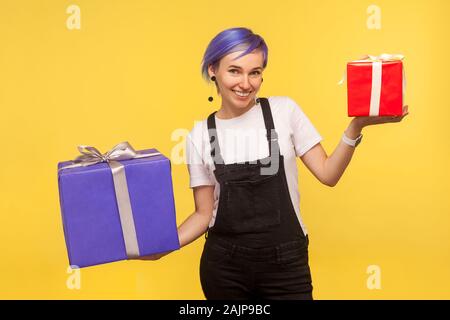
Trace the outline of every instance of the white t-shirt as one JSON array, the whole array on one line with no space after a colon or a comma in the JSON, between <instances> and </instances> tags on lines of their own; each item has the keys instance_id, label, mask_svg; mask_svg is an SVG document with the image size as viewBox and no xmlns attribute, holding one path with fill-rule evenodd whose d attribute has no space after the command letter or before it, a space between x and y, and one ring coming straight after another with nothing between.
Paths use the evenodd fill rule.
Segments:
<instances>
[{"instance_id":1,"label":"white t-shirt","mask_svg":"<svg viewBox=\"0 0 450 320\"><path fill-rule=\"evenodd\" d=\"M323 139L300 107L291 98L284 96L274 96L268 98L271 108L275 129L278 134L278 141L280 148L280 152L284 157L284 164L290 197L298 219L305 235L307 234L307 230L302 221L300 214L300 196L298 186L298 172L295 158L301 156ZM222 157L225 164L262 159L269 156L269 151L264 120L260 102L242 115L231 119L220 119L215 117L218 141ZM209 226L213 227L216 217L220 192L220 186L213 173L215 167L210 154L211 149L207 127L207 119L196 123L186 139L186 157L190 178L190 188L205 185L214 185L214 210Z\"/></svg>"}]
</instances>

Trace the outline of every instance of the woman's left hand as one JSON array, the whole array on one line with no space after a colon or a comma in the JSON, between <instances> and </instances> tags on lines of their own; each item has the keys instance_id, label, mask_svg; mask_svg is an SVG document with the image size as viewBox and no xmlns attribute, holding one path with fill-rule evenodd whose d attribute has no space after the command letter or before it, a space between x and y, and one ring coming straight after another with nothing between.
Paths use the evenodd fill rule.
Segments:
<instances>
[{"instance_id":1,"label":"woman's left hand","mask_svg":"<svg viewBox=\"0 0 450 320\"><path fill-rule=\"evenodd\" d=\"M408 109L408 105L404 105L402 111L402 115L400 116L369 116L355 117L354 120L355 121L362 127L360 128L370 125L380 124L387 123L391 123L400 122L405 116L409 114Z\"/></svg>"}]
</instances>

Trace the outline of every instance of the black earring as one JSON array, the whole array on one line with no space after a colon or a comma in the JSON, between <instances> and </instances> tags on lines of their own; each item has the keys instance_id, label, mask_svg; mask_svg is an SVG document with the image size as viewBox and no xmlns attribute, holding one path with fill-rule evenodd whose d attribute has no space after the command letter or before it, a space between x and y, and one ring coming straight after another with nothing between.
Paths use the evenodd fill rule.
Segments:
<instances>
[{"instance_id":1,"label":"black earring","mask_svg":"<svg viewBox=\"0 0 450 320\"><path fill-rule=\"evenodd\" d=\"M209 98L208 96L208 101L212 102L213 101L213 97L211 95ZM213 76L210 78L212 79L210 80L215 82L216 81L216 77L214 76Z\"/></svg>"},{"instance_id":2,"label":"black earring","mask_svg":"<svg viewBox=\"0 0 450 320\"><path fill-rule=\"evenodd\" d=\"M263 81L263 77L261 81L262 83Z\"/></svg>"}]
</instances>

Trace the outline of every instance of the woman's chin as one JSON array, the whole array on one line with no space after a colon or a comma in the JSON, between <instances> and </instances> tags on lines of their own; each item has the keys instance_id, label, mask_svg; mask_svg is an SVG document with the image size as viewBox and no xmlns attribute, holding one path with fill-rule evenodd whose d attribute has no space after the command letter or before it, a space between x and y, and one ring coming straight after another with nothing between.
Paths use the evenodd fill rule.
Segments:
<instances>
[{"instance_id":1,"label":"woman's chin","mask_svg":"<svg viewBox=\"0 0 450 320\"><path fill-rule=\"evenodd\" d=\"M235 96L233 100L236 101L237 104L243 107L246 107L249 103L251 101L251 97L249 96L244 98L238 97Z\"/></svg>"}]
</instances>

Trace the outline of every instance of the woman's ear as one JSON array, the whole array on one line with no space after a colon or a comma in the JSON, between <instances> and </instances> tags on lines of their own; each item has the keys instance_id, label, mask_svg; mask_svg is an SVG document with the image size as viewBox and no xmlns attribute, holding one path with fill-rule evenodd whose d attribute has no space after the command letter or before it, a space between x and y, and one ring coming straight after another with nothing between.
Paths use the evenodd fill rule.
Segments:
<instances>
[{"instance_id":1,"label":"woman's ear","mask_svg":"<svg viewBox=\"0 0 450 320\"><path fill-rule=\"evenodd\" d=\"M208 73L210 78L215 75L215 71L213 66L211 65L209 65L208 68Z\"/></svg>"}]
</instances>

